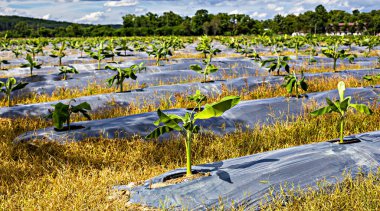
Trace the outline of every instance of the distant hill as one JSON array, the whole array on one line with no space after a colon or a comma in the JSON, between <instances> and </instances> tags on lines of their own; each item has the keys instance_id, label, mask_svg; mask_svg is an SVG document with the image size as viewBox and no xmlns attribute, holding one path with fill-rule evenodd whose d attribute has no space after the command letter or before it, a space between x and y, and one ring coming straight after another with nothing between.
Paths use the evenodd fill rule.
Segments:
<instances>
[{"instance_id":1,"label":"distant hill","mask_svg":"<svg viewBox=\"0 0 380 211\"><path fill-rule=\"evenodd\" d=\"M15 25L18 23L23 22L29 25L29 27L34 28L40 28L42 27L52 29L63 27L65 28L70 25L74 24L75 23L60 21L48 20L42 19L25 17L17 16L4 16L0 15L0 31L13 30ZM120 28L123 26L121 25L106 25L104 26L109 26L113 28ZM93 26L91 24L77 24L83 27Z\"/></svg>"}]
</instances>

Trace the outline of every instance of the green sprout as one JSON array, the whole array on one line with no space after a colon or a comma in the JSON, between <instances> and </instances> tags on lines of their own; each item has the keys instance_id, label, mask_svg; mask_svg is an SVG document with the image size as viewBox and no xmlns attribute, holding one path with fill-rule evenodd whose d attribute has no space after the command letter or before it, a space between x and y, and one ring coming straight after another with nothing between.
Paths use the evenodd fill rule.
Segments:
<instances>
[{"instance_id":1,"label":"green sprout","mask_svg":"<svg viewBox=\"0 0 380 211\"><path fill-rule=\"evenodd\" d=\"M348 109L351 108L355 109L359 112L364 113L368 115L370 115L373 113L371 109L366 105L362 104L352 104L351 101L351 96L345 97L347 98L344 97L345 89L345 84L342 80L338 84L338 90L340 99L337 101L333 102L331 99L327 98L326 99L328 106L318 109L312 112L311 113L312 116L318 116L329 113L335 112L339 114L340 116L339 122L340 126L340 142L338 143L344 143L343 138L344 129L344 125Z\"/></svg>"},{"instance_id":2,"label":"green sprout","mask_svg":"<svg viewBox=\"0 0 380 211\"><path fill-rule=\"evenodd\" d=\"M0 91L4 93L6 95L8 104L8 107L11 107L11 93L14 91L19 90L24 88L28 83L25 83L21 82L17 84L17 82L15 78L11 77L10 79L9 77L5 83L1 81L0 82Z\"/></svg>"},{"instance_id":3,"label":"green sprout","mask_svg":"<svg viewBox=\"0 0 380 211\"><path fill-rule=\"evenodd\" d=\"M26 59L28 63L25 63L20 66L23 67L29 67L30 69L30 75L32 78L33 74L33 70L34 68L39 69L40 69L42 64L39 64L35 61L34 60L30 55L31 54L27 54Z\"/></svg>"},{"instance_id":4,"label":"green sprout","mask_svg":"<svg viewBox=\"0 0 380 211\"><path fill-rule=\"evenodd\" d=\"M71 105L72 102L76 102L75 99L71 99L68 104L64 104L60 102L54 105L53 104L54 110L46 117L54 119L53 120L53 122L56 129L61 130L63 129L63 124L66 122L68 130L70 130L70 123L71 115L74 113L80 113L89 120L91 120L91 118L89 114L88 115L88 111L91 111L91 106L86 102L84 102L80 104L75 106Z\"/></svg>"},{"instance_id":5,"label":"green sprout","mask_svg":"<svg viewBox=\"0 0 380 211\"><path fill-rule=\"evenodd\" d=\"M239 103L241 97L235 96L229 96L222 99L218 102L211 104L206 104L203 111L198 112L200 113L195 113L195 108L190 112L186 112L185 116L181 116L173 114L167 114L163 113L159 108L157 112L159 119L153 123L158 127L149 134L145 137L148 139L157 138L162 135L171 131L177 131L185 137L186 155L187 160L186 165L186 175L191 177L192 173L191 146L194 135L198 133L201 128L195 124L196 120L203 120L215 117L219 117L226 111L230 109ZM203 101L198 101L198 106ZM160 126L161 123L164 126Z\"/></svg>"},{"instance_id":6,"label":"green sprout","mask_svg":"<svg viewBox=\"0 0 380 211\"><path fill-rule=\"evenodd\" d=\"M307 91L308 87L307 83L305 82L305 78L302 73L301 79L299 79L296 75L294 71L293 74L290 74L286 76L285 77L286 82L283 84L281 85L286 88L287 91L290 95L294 89L296 93L296 97L300 97L298 89L300 88L305 91Z\"/></svg>"},{"instance_id":7,"label":"green sprout","mask_svg":"<svg viewBox=\"0 0 380 211\"><path fill-rule=\"evenodd\" d=\"M113 67L109 65L106 65L105 69L109 69L118 73L112 77L108 79L107 78L107 83L110 88L115 82L116 80L116 83L119 87L120 88L120 92L123 92L123 83L125 79L131 78L132 80L136 80L137 78L136 73L141 71L147 68L143 66L144 64L143 62L138 65L131 65L130 67L124 68L117 67Z\"/></svg>"},{"instance_id":8,"label":"green sprout","mask_svg":"<svg viewBox=\"0 0 380 211\"><path fill-rule=\"evenodd\" d=\"M62 58L66 56L65 52L66 46L66 42L62 42L60 47L58 49L58 47L56 48L57 50L52 51L50 57L56 58L60 59L58 61L58 66L62 66Z\"/></svg>"},{"instance_id":9,"label":"green sprout","mask_svg":"<svg viewBox=\"0 0 380 211\"><path fill-rule=\"evenodd\" d=\"M76 68L68 66L61 66L59 70L61 72L57 75L63 75L63 80L67 80L67 74L69 73L76 74L80 73L76 70Z\"/></svg>"}]
</instances>

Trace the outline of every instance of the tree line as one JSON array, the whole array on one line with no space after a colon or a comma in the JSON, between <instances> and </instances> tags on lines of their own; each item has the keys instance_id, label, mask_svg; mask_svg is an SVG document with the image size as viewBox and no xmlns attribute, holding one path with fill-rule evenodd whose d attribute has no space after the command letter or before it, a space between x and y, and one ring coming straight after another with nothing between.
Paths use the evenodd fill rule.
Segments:
<instances>
[{"instance_id":1,"label":"tree line","mask_svg":"<svg viewBox=\"0 0 380 211\"><path fill-rule=\"evenodd\" d=\"M128 14L122 17L123 21L123 26L113 25L95 25L75 24L64 22L47 21L35 18L33 22L21 20L12 22L8 20L0 19L0 29L3 34L7 33L9 37L77 37L116 36L164 36L168 35L187 36L197 36L205 34L210 35L245 35L269 33L280 34L292 34L293 32L314 33L319 34L324 33L341 31L354 33L359 32L366 34L376 34L380 32L380 10L373 10L370 12L362 12L355 10L350 13L342 10L335 10L327 11L323 5L319 5L312 11L308 11L297 15L291 14L284 16L278 14L274 18L266 20L256 20L248 15L244 14L230 14L224 13L212 14L203 9L196 11L195 15L191 17L187 16L184 17L173 12L165 12L161 15L156 14L149 12L143 15Z\"/></svg>"}]
</instances>

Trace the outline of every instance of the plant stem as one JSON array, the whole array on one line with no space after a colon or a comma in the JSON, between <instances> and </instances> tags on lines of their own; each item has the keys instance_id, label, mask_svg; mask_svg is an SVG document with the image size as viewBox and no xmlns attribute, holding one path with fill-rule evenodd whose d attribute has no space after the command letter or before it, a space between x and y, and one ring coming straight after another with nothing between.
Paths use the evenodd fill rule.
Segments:
<instances>
[{"instance_id":1,"label":"plant stem","mask_svg":"<svg viewBox=\"0 0 380 211\"><path fill-rule=\"evenodd\" d=\"M101 60L98 60L98 70L100 70L101 62Z\"/></svg>"},{"instance_id":2,"label":"plant stem","mask_svg":"<svg viewBox=\"0 0 380 211\"><path fill-rule=\"evenodd\" d=\"M343 140L343 136L344 122L344 117L341 117L340 124L340 143L341 143L345 142Z\"/></svg>"},{"instance_id":3,"label":"plant stem","mask_svg":"<svg viewBox=\"0 0 380 211\"><path fill-rule=\"evenodd\" d=\"M67 120L68 131L69 130L70 130L70 114Z\"/></svg>"},{"instance_id":4,"label":"plant stem","mask_svg":"<svg viewBox=\"0 0 380 211\"><path fill-rule=\"evenodd\" d=\"M8 106L9 107L11 107L11 103L10 94L11 93L7 94Z\"/></svg>"},{"instance_id":5,"label":"plant stem","mask_svg":"<svg viewBox=\"0 0 380 211\"><path fill-rule=\"evenodd\" d=\"M192 132L188 131L186 133L186 155L187 161L186 170L186 174L187 176L191 176L192 175L191 164L191 146L192 136Z\"/></svg>"},{"instance_id":6,"label":"plant stem","mask_svg":"<svg viewBox=\"0 0 380 211\"><path fill-rule=\"evenodd\" d=\"M336 69L336 65L337 59L334 59L334 63L333 68L334 72Z\"/></svg>"}]
</instances>

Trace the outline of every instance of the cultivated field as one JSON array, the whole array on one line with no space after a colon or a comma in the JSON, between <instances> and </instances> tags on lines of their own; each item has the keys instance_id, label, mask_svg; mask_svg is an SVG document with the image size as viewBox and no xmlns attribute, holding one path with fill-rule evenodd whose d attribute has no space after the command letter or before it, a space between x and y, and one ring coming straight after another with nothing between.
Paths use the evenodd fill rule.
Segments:
<instances>
[{"instance_id":1,"label":"cultivated field","mask_svg":"<svg viewBox=\"0 0 380 211\"><path fill-rule=\"evenodd\" d=\"M213 37L145 37L1 39L0 70L0 210L77 210L81 209L100 210L129 209L133 210L178 209L254 210L258 208L292 210L335 210L339 209L380 210L380 131L380 110L378 103L380 89L376 86L380 80L380 38L375 36L263 36Z\"/></svg>"}]
</instances>

